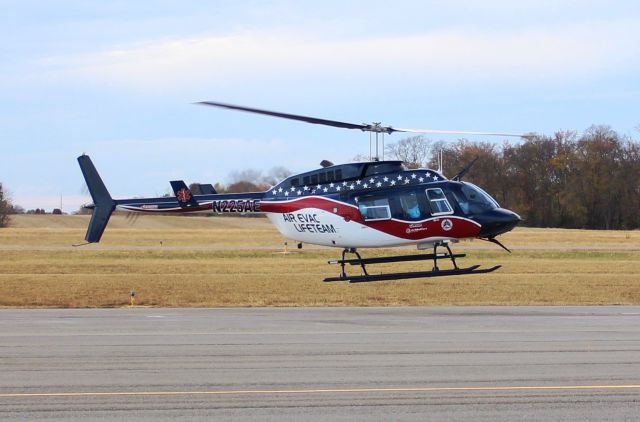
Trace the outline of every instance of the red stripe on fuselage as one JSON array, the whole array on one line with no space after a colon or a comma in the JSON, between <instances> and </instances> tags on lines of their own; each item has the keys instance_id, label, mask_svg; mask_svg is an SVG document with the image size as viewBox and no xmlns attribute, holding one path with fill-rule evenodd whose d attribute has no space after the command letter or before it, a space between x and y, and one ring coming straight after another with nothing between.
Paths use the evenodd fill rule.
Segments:
<instances>
[{"instance_id":1,"label":"red stripe on fuselage","mask_svg":"<svg viewBox=\"0 0 640 422\"><path fill-rule=\"evenodd\" d=\"M478 236L480 232L480 227L475 223L459 217L450 215L441 217L435 217L431 219L417 222L411 222L396 220L390 220L366 222L365 224L372 228L404 239L419 240L431 237L470 238L474 238ZM444 227L450 228L446 231Z\"/></svg>"},{"instance_id":2,"label":"red stripe on fuselage","mask_svg":"<svg viewBox=\"0 0 640 422\"><path fill-rule=\"evenodd\" d=\"M284 213L292 213L307 208L313 208L336 214L342 217L347 221L355 221L364 223L359 211L355 206L341 202L320 197L304 197L306 198L295 199L288 201L269 201L263 200L261 203L261 211L265 212L286 214Z\"/></svg>"},{"instance_id":3,"label":"red stripe on fuselage","mask_svg":"<svg viewBox=\"0 0 640 422\"><path fill-rule=\"evenodd\" d=\"M206 204L195 207L181 207L161 208L157 208L147 207L136 205L128 205L120 204L119 207L128 211L141 212L157 213L161 212L172 213L185 213L203 211L212 210L212 204Z\"/></svg>"},{"instance_id":4,"label":"red stripe on fuselage","mask_svg":"<svg viewBox=\"0 0 640 422\"><path fill-rule=\"evenodd\" d=\"M347 222L353 221L367 226L374 229L400 238L418 241L429 237L476 238L480 232L480 225L468 219L453 215L447 215L414 222L393 219L378 221L365 221L356 206L322 197L307 197L286 201L270 201L262 200L260 209L265 212L286 214L287 213L294 213L302 209L315 208L341 216Z\"/></svg>"}]
</instances>

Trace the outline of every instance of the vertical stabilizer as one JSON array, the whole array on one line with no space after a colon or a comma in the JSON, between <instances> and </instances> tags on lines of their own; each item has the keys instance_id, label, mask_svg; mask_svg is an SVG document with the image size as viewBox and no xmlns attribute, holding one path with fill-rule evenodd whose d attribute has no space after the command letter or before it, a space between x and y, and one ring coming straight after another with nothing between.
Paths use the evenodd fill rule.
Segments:
<instances>
[{"instance_id":1,"label":"vertical stabilizer","mask_svg":"<svg viewBox=\"0 0 640 422\"><path fill-rule=\"evenodd\" d=\"M111 197L89 156L83 155L77 158L94 204L93 213L85 236L85 240L90 243L99 242L112 213L116 206L115 202Z\"/></svg>"},{"instance_id":2,"label":"vertical stabilizer","mask_svg":"<svg viewBox=\"0 0 640 422\"><path fill-rule=\"evenodd\" d=\"M199 207L198 201L194 198L192 193L183 180L178 180L176 181L170 181L173 190L177 200L181 208Z\"/></svg>"}]
</instances>

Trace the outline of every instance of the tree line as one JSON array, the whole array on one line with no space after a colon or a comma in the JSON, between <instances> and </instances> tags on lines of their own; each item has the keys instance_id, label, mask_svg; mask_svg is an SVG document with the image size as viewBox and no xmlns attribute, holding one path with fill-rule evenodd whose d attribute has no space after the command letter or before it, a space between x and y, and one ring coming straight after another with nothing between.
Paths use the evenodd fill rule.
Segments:
<instances>
[{"instance_id":1,"label":"tree line","mask_svg":"<svg viewBox=\"0 0 640 422\"><path fill-rule=\"evenodd\" d=\"M259 192L267 190L292 174L289 170L281 166L277 166L263 172L259 170L249 169L232 172L229 177L230 181L229 184L215 183L214 188L218 193L232 193ZM200 183L191 183L189 187L193 194L197 195L202 193L200 190Z\"/></svg>"},{"instance_id":2,"label":"tree line","mask_svg":"<svg viewBox=\"0 0 640 422\"><path fill-rule=\"evenodd\" d=\"M452 143L435 142L420 136L406 138L386 147L387 158L401 159L411 168L426 167L438 169L437 153L442 150L445 176L452 177L478 156L478 159L463 179L481 187L489 193L504 207L515 211L523 217L525 225L533 227L584 228L593 229L640 229L640 143L628 137L622 136L607 126L592 126L580 135L573 131L560 131L551 136L535 135L521 141L498 144L490 142L474 142L462 139ZM264 191L291 173L281 166L265 172L247 170L233 174L229 185L215 184L218 192ZM8 214L24 211L10 202L0 182L0 227L8 225Z\"/></svg>"},{"instance_id":3,"label":"tree line","mask_svg":"<svg viewBox=\"0 0 640 422\"><path fill-rule=\"evenodd\" d=\"M26 211L22 206L18 205L14 205L7 194L4 189L3 183L0 181L0 228L9 226L10 220L10 216L13 214L44 214L46 213L44 209L38 208L34 210L30 210ZM62 213L61 210L57 210L60 214ZM56 214L56 210L54 210L53 214Z\"/></svg>"},{"instance_id":4,"label":"tree line","mask_svg":"<svg viewBox=\"0 0 640 422\"><path fill-rule=\"evenodd\" d=\"M480 157L463 179L481 187L489 193L504 207L515 211L523 217L525 225L537 227L583 228L594 229L636 229L640 227L640 143L630 138L621 136L608 126L592 126L580 136L575 131L559 131L552 136L536 135L522 141L499 144L487 142L472 142L464 139L453 143L432 142L422 137L408 138L390 146L387 152L414 167L422 165L421 159L431 168L437 168L437 152L442 151L446 177L452 177L475 158Z\"/></svg>"}]
</instances>

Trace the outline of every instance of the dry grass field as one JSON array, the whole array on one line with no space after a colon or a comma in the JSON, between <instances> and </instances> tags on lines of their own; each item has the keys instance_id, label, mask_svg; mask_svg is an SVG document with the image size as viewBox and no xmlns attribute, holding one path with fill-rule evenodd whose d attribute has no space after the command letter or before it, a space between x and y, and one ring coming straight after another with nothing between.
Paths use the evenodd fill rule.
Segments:
<instances>
[{"instance_id":1,"label":"dry grass field","mask_svg":"<svg viewBox=\"0 0 640 422\"><path fill-rule=\"evenodd\" d=\"M392 306L403 305L640 304L640 231L596 231L519 228L500 239L514 251L510 255L493 245L480 241L464 242L454 246L454 251L467 253L461 264L504 265L492 274L356 284L321 282L324 277L338 274L338 267L327 265L327 260L339 257L340 250L306 245L300 252L291 241L288 254L280 254L284 240L264 218L142 216L134 222L118 214L113 217L101 243L73 248L72 244L82 242L88 221L88 216L30 216L14 216L12 227L0 230L0 307L116 307L128 305L131 289L136 290L137 306L172 306L213 307L236 306ZM431 267L428 261L370 266L370 272L423 270ZM410 249L364 250L364 256L410 253Z\"/></svg>"}]
</instances>

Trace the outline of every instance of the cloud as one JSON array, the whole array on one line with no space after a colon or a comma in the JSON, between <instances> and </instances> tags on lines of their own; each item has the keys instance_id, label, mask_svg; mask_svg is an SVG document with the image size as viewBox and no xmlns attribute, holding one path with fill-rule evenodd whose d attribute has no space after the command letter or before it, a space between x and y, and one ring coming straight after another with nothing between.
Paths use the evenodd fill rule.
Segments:
<instances>
[{"instance_id":1,"label":"cloud","mask_svg":"<svg viewBox=\"0 0 640 422\"><path fill-rule=\"evenodd\" d=\"M182 89L198 86L224 86L263 83L276 80L327 78L363 86L381 78L396 78L401 86L405 80L433 81L436 86L442 83L479 83L489 81L515 81L540 80L562 82L594 77L621 67L639 66L640 22L629 20L619 20L538 28L491 30L446 29L412 35L365 38L335 39L329 35L281 31L248 32L175 39L126 45L91 54L48 58L40 62L52 72L96 82L148 89Z\"/></svg>"},{"instance_id":2,"label":"cloud","mask_svg":"<svg viewBox=\"0 0 640 422\"><path fill-rule=\"evenodd\" d=\"M87 154L94 157L94 163L108 185L113 191L125 196L151 195L155 193L161 194L169 187L168 180L175 179L204 182L229 182L231 172L248 169L264 170L274 166L286 164L293 148L304 144L293 145L280 139L263 140L230 138L162 138L145 140L135 139L125 139L97 142L85 146ZM295 162L298 167L317 163L302 160ZM130 177L116 177L119 173L130 174Z\"/></svg>"}]
</instances>

